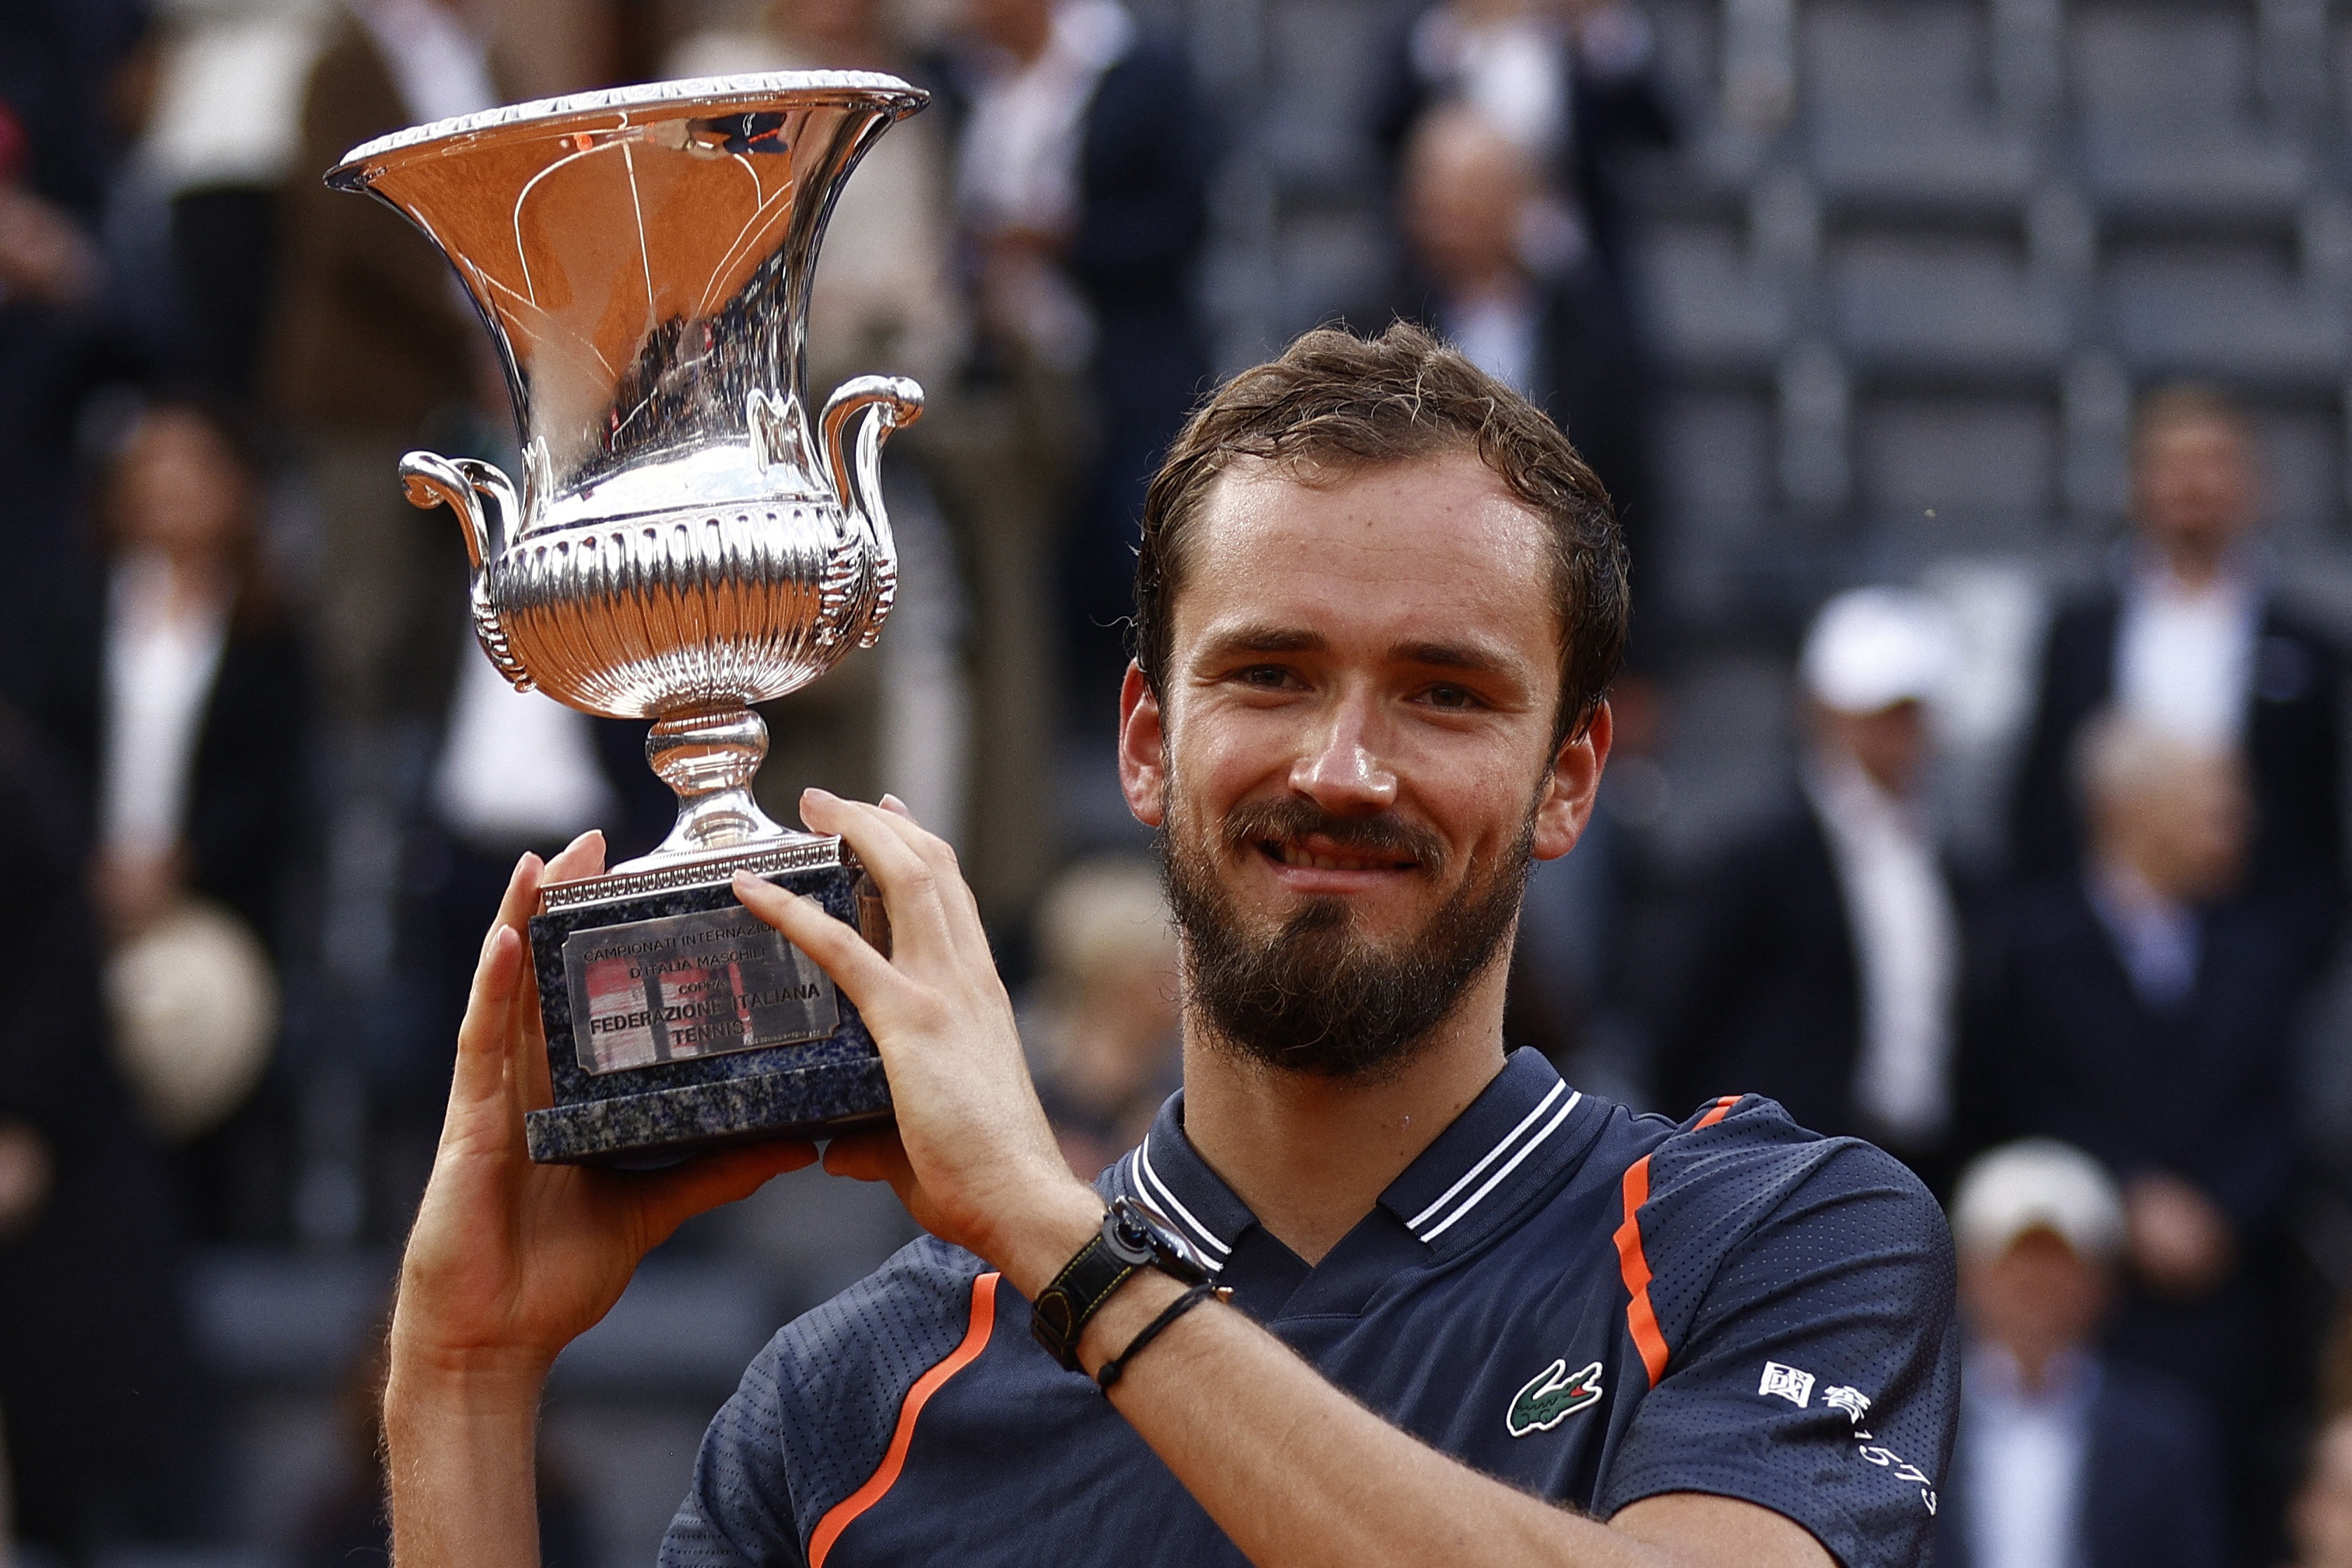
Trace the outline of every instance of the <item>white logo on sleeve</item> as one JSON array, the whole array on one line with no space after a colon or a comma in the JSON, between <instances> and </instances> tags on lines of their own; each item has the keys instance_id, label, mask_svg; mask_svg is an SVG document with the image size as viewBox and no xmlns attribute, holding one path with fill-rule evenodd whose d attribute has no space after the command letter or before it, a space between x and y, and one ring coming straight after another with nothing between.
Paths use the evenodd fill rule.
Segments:
<instances>
[{"instance_id":1,"label":"white logo on sleeve","mask_svg":"<svg viewBox=\"0 0 2352 1568\"><path fill-rule=\"evenodd\" d=\"M1833 1385L1822 1390L1821 1403L1824 1410L1841 1412L1847 1418L1857 1458L1866 1464L1889 1472L1895 1480L1916 1488L1924 1506L1932 1517L1939 1502L1931 1477L1879 1441L1863 1424L1874 1401L1852 1385ZM1759 1396L1785 1398L1801 1409L1809 1405L1816 1380L1811 1373L1781 1363L1767 1362L1759 1390Z\"/></svg>"},{"instance_id":2,"label":"white logo on sleeve","mask_svg":"<svg viewBox=\"0 0 2352 1568\"><path fill-rule=\"evenodd\" d=\"M1851 1425L1858 1426L1871 1407L1872 1401L1858 1390L1850 1386L1839 1385L1825 1389L1821 1396L1824 1406L1844 1412Z\"/></svg>"},{"instance_id":3,"label":"white logo on sleeve","mask_svg":"<svg viewBox=\"0 0 2352 1568\"><path fill-rule=\"evenodd\" d=\"M1784 1398L1800 1408L1808 1407L1816 1380L1811 1373L1769 1360L1764 1366L1759 1391L1759 1396Z\"/></svg>"}]
</instances>

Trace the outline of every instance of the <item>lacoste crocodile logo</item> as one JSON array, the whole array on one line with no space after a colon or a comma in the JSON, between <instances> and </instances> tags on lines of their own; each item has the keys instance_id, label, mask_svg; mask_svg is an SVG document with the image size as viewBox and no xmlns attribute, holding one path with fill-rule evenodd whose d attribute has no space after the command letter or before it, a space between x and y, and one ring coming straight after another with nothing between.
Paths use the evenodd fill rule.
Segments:
<instances>
[{"instance_id":1,"label":"lacoste crocodile logo","mask_svg":"<svg viewBox=\"0 0 2352 1568\"><path fill-rule=\"evenodd\" d=\"M1557 1360L1516 1393L1507 1415L1507 1428L1515 1438L1554 1428L1568 1416L1593 1405L1602 1398L1601 1364L1598 1360L1570 1376L1565 1359Z\"/></svg>"}]
</instances>

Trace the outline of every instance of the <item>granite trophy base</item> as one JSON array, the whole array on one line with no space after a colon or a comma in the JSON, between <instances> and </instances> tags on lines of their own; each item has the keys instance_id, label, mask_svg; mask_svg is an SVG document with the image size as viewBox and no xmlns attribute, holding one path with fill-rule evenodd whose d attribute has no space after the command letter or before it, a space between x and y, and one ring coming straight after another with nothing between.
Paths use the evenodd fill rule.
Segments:
<instances>
[{"instance_id":1,"label":"granite trophy base","mask_svg":"<svg viewBox=\"0 0 2352 1568\"><path fill-rule=\"evenodd\" d=\"M891 1099L879 1056L855 1006L811 961L744 910L729 887L738 869L815 899L887 952L888 934L877 890L837 839L821 838L548 886L530 926L554 1104L526 1115L528 1150L534 1162L657 1166L727 1144L784 1137L819 1138L891 1119Z\"/></svg>"}]
</instances>

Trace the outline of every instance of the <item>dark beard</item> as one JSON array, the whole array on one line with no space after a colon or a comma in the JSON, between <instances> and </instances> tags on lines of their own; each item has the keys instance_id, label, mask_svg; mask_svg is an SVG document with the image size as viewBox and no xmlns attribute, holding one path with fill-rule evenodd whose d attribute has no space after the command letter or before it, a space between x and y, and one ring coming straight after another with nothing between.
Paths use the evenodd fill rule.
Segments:
<instances>
[{"instance_id":1,"label":"dark beard","mask_svg":"<svg viewBox=\"0 0 2352 1568\"><path fill-rule=\"evenodd\" d=\"M1203 1010L1217 1037L1240 1054L1276 1068L1333 1079L1374 1082L1400 1072L1456 1006L1467 984L1488 965L1511 933L1531 863L1535 817L1531 809L1509 854L1492 867L1472 866L1460 887L1421 929L1391 944L1375 943L1355 930L1355 914L1341 896L1312 898L1270 938L1252 937L1219 876L1214 852L1170 809L1159 842L1173 915L1184 938L1185 999ZM1443 868L1443 846L1432 833L1389 817L1337 817L1299 798L1239 807L1220 827L1225 853L1258 854L1257 843L1320 834L1348 847L1414 859L1418 875L1433 876Z\"/></svg>"}]
</instances>

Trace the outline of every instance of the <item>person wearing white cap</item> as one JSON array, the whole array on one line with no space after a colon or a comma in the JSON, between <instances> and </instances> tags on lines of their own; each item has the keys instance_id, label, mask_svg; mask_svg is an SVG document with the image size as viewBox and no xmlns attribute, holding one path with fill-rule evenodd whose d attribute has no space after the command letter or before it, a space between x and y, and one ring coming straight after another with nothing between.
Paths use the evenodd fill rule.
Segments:
<instances>
[{"instance_id":1,"label":"person wearing white cap","mask_svg":"<svg viewBox=\"0 0 2352 1568\"><path fill-rule=\"evenodd\" d=\"M1935 1184L1953 1126L1951 1080L1961 929L1957 900L1920 795L1929 746L1928 709L1939 697L1956 659L1953 635L1937 602L1909 590L1867 586L1834 597L1817 616L1799 663L1809 740L1799 801L1735 847L1700 888L1675 968L1658 1041L1665 1103L1748 1090L1777 1098L1801 1123L1821 1131L1866 1136L1905 1158Z\"/></svg>"},{"instance_id":2,"label":"person wearing white cap","mask_svg":"<svg viewBox=\"0 0 2352 1568\"><path fill-rule=\"evenodd\" d=\"M1951 1211L1969 1343L1958 1444L1939 1510L1934 1560L1939 1568L2218 1568L2226 1561L2221 1468L2209 1418L2192 1389L2102 1353L2098 1342L2127 1240L2124 1202L2107 1170L2078 1147L2038 1138L2007 1144L1979 1158L1962 1176Z\"/></svg>"}]
</instances>

